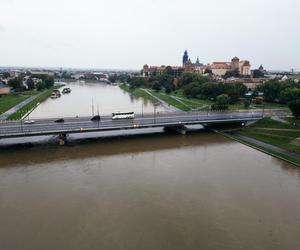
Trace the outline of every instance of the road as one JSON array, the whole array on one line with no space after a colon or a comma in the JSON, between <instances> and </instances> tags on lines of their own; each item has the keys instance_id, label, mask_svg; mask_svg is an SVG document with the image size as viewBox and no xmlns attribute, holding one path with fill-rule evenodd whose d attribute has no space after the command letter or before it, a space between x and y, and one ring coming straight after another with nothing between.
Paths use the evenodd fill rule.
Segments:
<instances>
[{"instance_id":1,"label":"road","mask_svg":"<svg viewBox=\"0 0 300 250\"><path fill-rule=\"evenodd\" d=\"M216 112L212 113L200 112L186 112L188 113L180 112L173 113L159 114L155 116L152 114L142 116L138 115L134 119L128 120L112 120L110 116L102 117L101 121L91 121L90 117L74 118L66 118L64 123L56 123L54 119L46 119L36 120L34 124L24 124L24 121L14 121L10 122L6 121L0 123L0 138L28 136L46 135L68 133L93 132L102 131L142 128L172 126L180 126L194 124L201 124L206 125L210 124L234 122L241 122L261 119L262 115L262 112Z\"/></svg>"},{"instance_id":2,"label":"road","mask_svg":"<svg viewBox=\"0 0 300 250\"><path fill-rule=\"evenodd\" d=\"M35 99L43 93L39 93L39 94L32 96L23 101L16 105L15 106L4 113L0 115L0 121L4 121L5 120L10 116L16 112L20 109L22 108Z\"/></svg>"}]
</instances>

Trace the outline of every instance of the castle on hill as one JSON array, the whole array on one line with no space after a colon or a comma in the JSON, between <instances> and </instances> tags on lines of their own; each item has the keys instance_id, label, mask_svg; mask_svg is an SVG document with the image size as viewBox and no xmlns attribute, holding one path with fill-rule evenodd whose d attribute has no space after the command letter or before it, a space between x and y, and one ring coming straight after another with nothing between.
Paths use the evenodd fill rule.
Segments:
<instances>
[{"instance_id":1,"label":"castle on hill","mask_svg":"<svg viewBox=\"0 0 300 250\"><path fill-rule=\"evenodd\" d=\"M237 57L232 58L231 62L214 62L210 64L205 65L200 62L198 57L194 64L188 54L188 50L185 50L182 59L182 66L164 66L166 65L158 66L148 66L147 64L143 66L142 74L144 77L148 77L152 75L158 74L160 75L166 73L171 73L176 76L180 75L182 73L194 73L194 72L202 74L211 73L217 76L223 76L228 72L233 71L237 73L242 76L249 76L251 73L251 65L249 61L245 60L241 60Z\"/></svg>"}]
</instances>

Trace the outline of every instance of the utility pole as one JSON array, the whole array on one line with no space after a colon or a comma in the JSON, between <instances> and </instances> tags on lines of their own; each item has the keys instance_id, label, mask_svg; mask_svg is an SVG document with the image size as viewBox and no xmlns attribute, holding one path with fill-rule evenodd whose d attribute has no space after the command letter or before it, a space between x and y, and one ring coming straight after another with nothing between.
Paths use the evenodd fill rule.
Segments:
<instances>
[{"instance_id":1,"label":"utility pole","mask_svg":"<svg viewBox=\"0 0 300 250\"><path fill-rule=\"evenodd\" d=\"M143 113L144 108L144 104L142 102L142 118L143 116L144 111Z\"/></svg>"},{"instance_id":2,"label":"utility pole","mask_svg":"<svg viewBox=\"0 0 300 250\"><path fill-rule=\"evenodd\" d=\"M99 118L98 123L98 127L99 129L101 119L99 109L99 104L97 104L97 114Z\"/></svg>"},{"instance_id":3,"label":"utility pole","mask_svg":"<svg viewBox=\"0 0 300 250\"><path fill-rule=\"evenodd\" d=\"M94 118L94 106L93 97L92 100L92 115Z\"/></svg>"},{"instance_id":4,"label":"utility pole","mask_svg":"<svg viewBox=\"0 0 300 250\"><path fill-rule=\"evenodd\" d=\"M154 124L156 124L156 102L154 105Z\"/></svg>"},{"instance_id":5,"label":"utility pole","mask_svg":"<svg viewBox=\"0 0 300 250\"><path fill-rule=\"evenodd\" d=\"M23 118L21 118L21 132L23 133L24 132L23 129Z\"/></svg>"}]
</instances>

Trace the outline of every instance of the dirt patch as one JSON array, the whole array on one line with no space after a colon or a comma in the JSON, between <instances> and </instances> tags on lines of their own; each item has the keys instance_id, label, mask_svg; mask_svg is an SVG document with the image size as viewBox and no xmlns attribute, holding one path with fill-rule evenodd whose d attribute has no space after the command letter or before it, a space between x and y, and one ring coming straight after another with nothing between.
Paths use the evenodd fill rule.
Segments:
<instances>
[{"instance_id":1,"label":"dirt patch","mask_svg":"<svg viewBox=\"0 0 300 250\"><path fill-rule=\"evenodd\" d=\"M300 138L297 138L293 140L292 139L291 144L296 146L300 146Z\"/></svg>"}]
</instances>

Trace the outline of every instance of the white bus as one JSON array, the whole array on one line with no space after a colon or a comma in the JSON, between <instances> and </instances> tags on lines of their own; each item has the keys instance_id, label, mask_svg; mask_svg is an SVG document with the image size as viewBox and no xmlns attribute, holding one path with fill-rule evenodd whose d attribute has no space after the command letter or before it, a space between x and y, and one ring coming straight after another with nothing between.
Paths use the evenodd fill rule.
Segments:
<instances>
[{"instance_id":1,"label":"white bus","mask_svg":"<svg viewBox=\"0 0 300 250\"><path fill-rule=\"evenodd\" d=\"M125 119L134 119L134 112L120 112L116 113L112 113L112 120Z\"/></svg>"}]
</instances>

